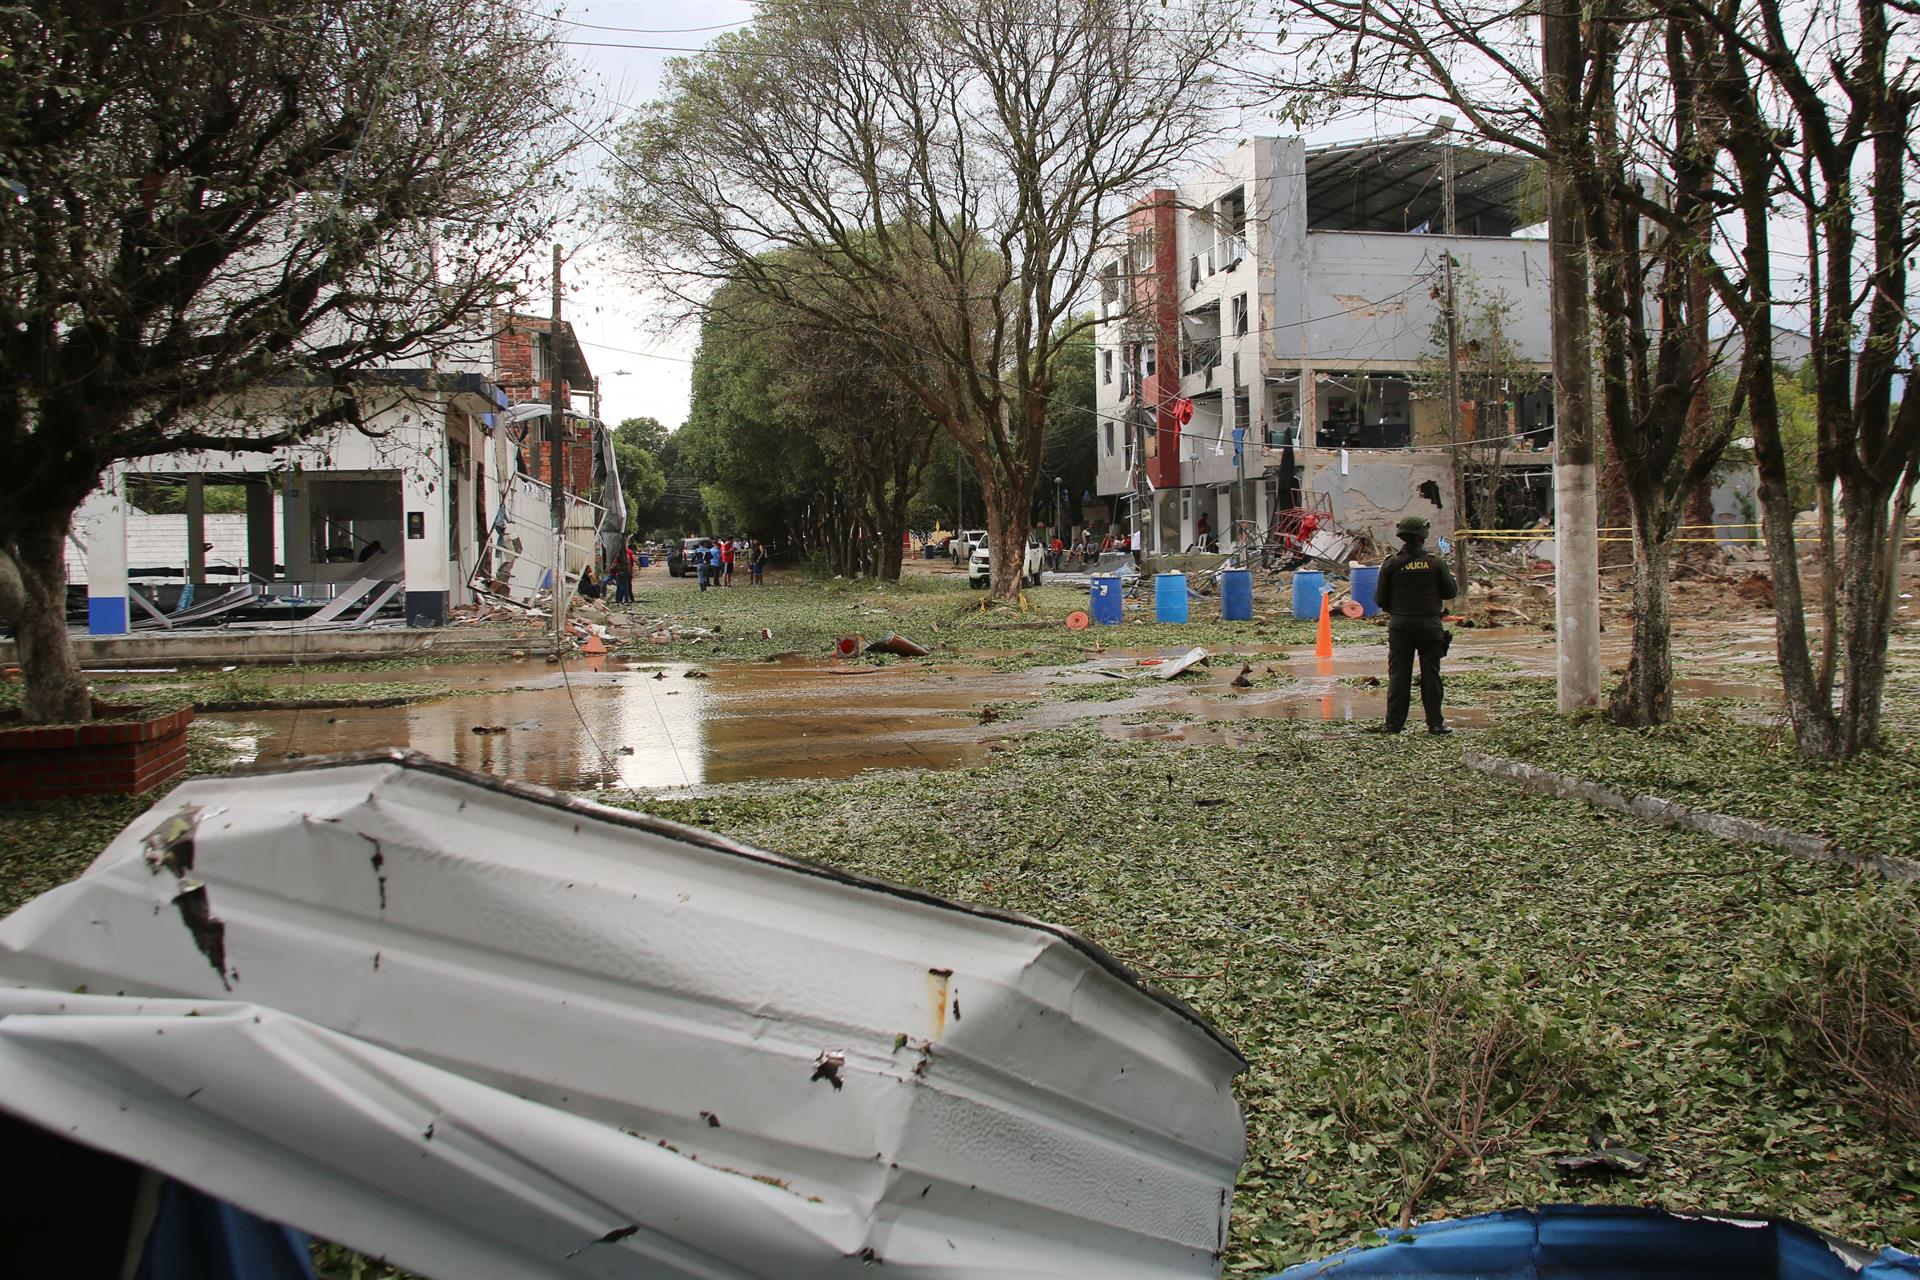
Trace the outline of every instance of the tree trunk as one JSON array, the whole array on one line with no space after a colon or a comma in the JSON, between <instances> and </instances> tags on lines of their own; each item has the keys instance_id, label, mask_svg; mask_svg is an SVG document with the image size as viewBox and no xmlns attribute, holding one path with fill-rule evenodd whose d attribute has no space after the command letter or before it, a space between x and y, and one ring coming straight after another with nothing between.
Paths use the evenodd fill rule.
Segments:
<instances>
[{"instance_id":1,"label":"tree trunk","mask_svg":"<svg viewBox=\"0 0 1920 1280\"><path fill-rule=\"evenodd\" d=\"M1696 486L1686 497L1683 524L1688 527L1681 532L1678 557L1682 565L1696 572L1711 567L1720 561L1721 555L1714 527L1713 480L1709 477Z\"/></svg>"},{"instance_id":2,"label":"tree trunk","mask_svg":"<svg viewBox=\"0 0 1920 1280\"><path fill-rule=\"evenodd\" d=\"M1598 560L1602 566L1620 567L1632 563L1634 552L1633 542L1626 535L1632 524L1631 508L1625 466L1610 457L1601 469L1600 484L1601 528Z\"/></svg>"},{"instance_id":3,"label":"tree trunk","mask_svg":"<svg viewBox=\"0 0 1920 1280\"><path fill-rule=\"evenodd\" d=\"M1626 676L1609 698L1609 718L1616 724L1633 727L1653 727L1672 719L1672 681L1670 595L1672 541L1656 527L1656 516L1636 512L1633 543L1635 559L1633 590L1632 649Z\"/></svg>"},{"instance_id":4,"label":"tree trunk","mask_svg":"<svg viewBox=\"0 0 1920 1280\"><path fill-rule=\"evenodd\" d=\"M1028 529L1027 500L1024 496L1016 501L1011 497L1001 477L988 473L982 476L986 504L991 568L991 592L996 599L1016 601L1025 587L1021 575L1024 547Z\"/></svg>"},{"instance_id":5,"label":"tree trunk","mask_svg":"<svg viewBox=\"0 0 1920 1280\"><path fill-rule=\"evenodd\" d=\"M10 548L0 549L0 610L14 627L25 692L21 713L28 724L81 724L91 718L91 693L74 659L66 628L67 579L64 552L70 516L50 513L20 531Z\"/></svg>"},{"instance_id":6,"label":"tree trunk","mask_svg":"<svg viewBox=\"0 0 1920 1280\"><path fill-rule=\"evenodd\" d=\"M1846 485L1841 499L1846 535L1841 587L1844 635L1843 680L1836 749L1838 759L1848 760L1879 745L1880 710L1885 684L1890 613L1888 596L1897 580L1898 544L1888 544L1895 531L1889 508L1890 495L1875 485Z\"/></svg>"},{"instance_id":7,"label":"tree trunk","mask_svg":"<svg viewBox=\"0 0 1920 1280\"><path fill-rule=\"evenodd\" d=\"M1838 729L1828 699L1823 698L1810 655L1793 523L1796 514L1786 478L1786 461L1780 445L1777 415L1767 368L1766 377L1753 379L1751 412L1755 430L1755 459L1764 536L1773 580L1775 604L1776 652L1788 714L1801 754L1814 759L1833 759L1838 747Z\"/></svg>"}]
</instances>

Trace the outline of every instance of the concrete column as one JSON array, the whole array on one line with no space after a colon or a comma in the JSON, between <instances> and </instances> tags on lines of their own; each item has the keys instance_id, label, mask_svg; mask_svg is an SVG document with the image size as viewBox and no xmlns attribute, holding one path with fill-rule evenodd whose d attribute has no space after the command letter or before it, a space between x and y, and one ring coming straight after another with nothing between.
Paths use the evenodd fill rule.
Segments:
<instances>
[{"instance_id":1,"label":"concrete column","mask_svg":"<svg viewBox=\"0 0 1920 1280\"><path fill-rule=\"evenodd\" d=\"M271 483L257 480L245 483L246 500L248 568L258 584L273 580L275 562L274 496Z\"/></svg>"},{"instance_id":2,"label":"concrete column","mask_svg":"<svg viewBox=\"0 0 1920 1280\"><path fill-rule=\"evenodd\" d=\"M185 562L188 582L198 591L206 583L205 549L205 518L204 481L201 476L190 476L186 482L186 530L187 554Z\"/></svg>"},{"instance_id":3,"label":"concrete column","mask_svg":"<svg viewBox=\"0 0 1920 1280\"><path fill-rule=\"evenodd\" d=\"M86 535L88 578L88 631L95 635L126 634L129 630L127 519L123 473L116 468L103 481L95 502L88 504L92 517Z\"/></svg>"},{"instance_id":4,"label":"concrete column","mask_svg":"<svg viewBox=\"0 0 1920 1280\"><path fill-rule=\"evenodd\" d=\"M409 626L438 626L445 622L450 582L448 554L448 525L447 504L452 500L453 488L447 481L445 436L442 430L415 456L408 457L408 464L401 472L403 524L405 617Z\"/></svg>"}]
</instances>

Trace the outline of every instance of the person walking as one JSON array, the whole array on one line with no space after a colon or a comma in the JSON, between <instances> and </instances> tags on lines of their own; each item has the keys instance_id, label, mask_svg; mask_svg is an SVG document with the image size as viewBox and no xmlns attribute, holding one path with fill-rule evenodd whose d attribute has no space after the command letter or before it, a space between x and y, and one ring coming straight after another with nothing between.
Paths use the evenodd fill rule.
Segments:
<instances>
[{"instance_id":1,"label":"person walking","mask_svg":"<svg viewBox=\"0 0 1920 1280\"><path fill-rule=\"evenodd\" d=\"M1403 548L1381 564L1376 591L1376 603L1389 614L1388 639L1388 684L1386 721L1375 731L1396 734L1404 729L1410 707L1413 660L1419 659L1421 699L1429 734L1450 735L1442 714L1443 688L1440 667L1451 637L1442 624L1443 602L1455 598L1459 589L1442 556L1425 546L1430 523L1420 516L1406 516L1396 526Z\"/></svg>"},{"instance_id":2,"label":"person walking","mask_svg":"<svg viewBox=\"0 0 1920 1280\"><path fill-rule=\"evenodd\" d=\"M691 550L697 572L699 589L704 592L708 589L710 573L709 554L710 547L702 545L697 545Z\"/></svg>"},{"instance_id":3,"label":"person walking","mask_svg":"<svg viewBox=\"0 0 1920 1280\"><path fill-rule=\"evenodd\" d=\"M764 573L767 556L763 543L756 538L750 548L749 557L750 585L757 586L764 586Z\"/></svg>"},{"instance_id":4,"label":"person walking","mask_svg":"<svg viewBox=\"0 0 1920 1280\"><path fill-rule=\"evenodd\" d=\"M613 604L633 604L633 567L629 554L623 549L616 557L612 578L614 589Z\"/></svg>"},{"instance_id":5,"label":"person walking","mask_svg":"<svg viewBox=\"0 0 1920 1280\"><path fill-rule=\"evenodd\" d=\"M722 578L721 585L730 588L733 584L733 580L736 556L736 549L734 539L722 539L719 545L721 557L722 571Z\"/></svg>"}]
</instances>

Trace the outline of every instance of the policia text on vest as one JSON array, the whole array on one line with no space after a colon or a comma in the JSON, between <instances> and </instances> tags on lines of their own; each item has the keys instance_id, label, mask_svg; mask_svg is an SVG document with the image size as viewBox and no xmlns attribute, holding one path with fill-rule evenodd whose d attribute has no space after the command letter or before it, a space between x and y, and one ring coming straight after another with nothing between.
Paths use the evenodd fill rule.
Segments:
<instances>
[{"instance_id":1,"label":"policia text on vest","mask_svg":"<svg viewBox=\"0 0 1920 1280\"><path fill-rule=\"evenodd\" d=\"M1385 732L1398 733L1404 728L1409 710L1414 657L1419 658L1421 698L1429 733L1450 734L1443 720L1440 664L1451 637L1442 624L1443 602L1455 598L1459 588L1441 556L1425 546L1429 523L1414 515L1401 520L1397 528L1403 547L1381 566L1375 600L1388 614L1389 673Z\"/></svg>"}]
</instances>

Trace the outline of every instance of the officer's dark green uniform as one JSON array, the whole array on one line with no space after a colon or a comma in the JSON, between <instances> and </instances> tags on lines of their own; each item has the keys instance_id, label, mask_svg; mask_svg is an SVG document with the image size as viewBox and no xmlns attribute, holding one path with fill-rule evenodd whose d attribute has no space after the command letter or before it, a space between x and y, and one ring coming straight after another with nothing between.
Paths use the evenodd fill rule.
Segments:
<instances>
[{"instance_id":1,"label":"officer's dark green uniform","mask_svg":"<svg viewBox=\"0 0 1920 1280\"><path fill-rule=\"evenodd\" d=\"M1429 733L1449 733L1442 719L1442 685L1440 666L1445 636L1442 621L1443 601L1456 597L1458 588L1441 555L1424 546L1429 522L1415 515L1401 519L1396 529L1403 542L1402 550L1386 559L1379 574L1375 600L1388 614L1389 676L1385 730L1395 734L1403 729L1409 712L1413 663L1416 652L1420 661L1422 702Z\"/></svg>"}]
</instances>

